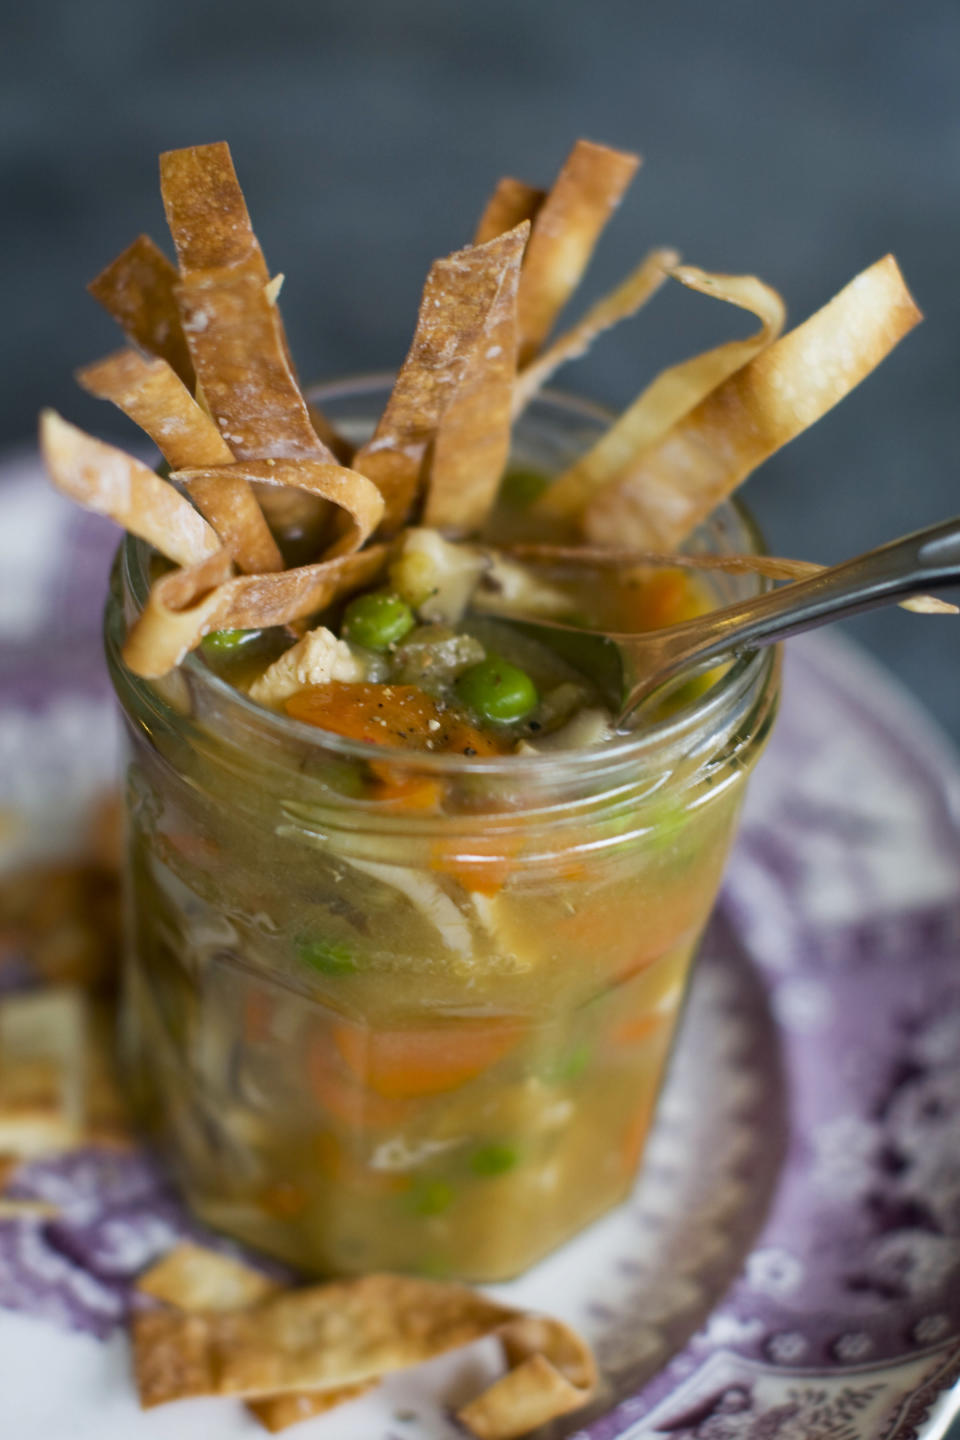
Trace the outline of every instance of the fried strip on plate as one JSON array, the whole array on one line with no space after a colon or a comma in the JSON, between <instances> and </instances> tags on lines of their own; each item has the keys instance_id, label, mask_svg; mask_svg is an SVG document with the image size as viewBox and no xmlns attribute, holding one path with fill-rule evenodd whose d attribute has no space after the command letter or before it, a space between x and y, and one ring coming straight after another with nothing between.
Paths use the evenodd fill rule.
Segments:
<instances>
[{"instance_id":1,"label":"fried strip on plate","mask_svg":"<svg viewBox=\"0 0 960 1440\"><path fill-rule=\"evenodd\" d=\"M280 1283L241 1260L190 1242L183 1242L165 1255L138 1279L136 1289L187 1313L236 1310L256 1303L283 1288ZM275 1433L314 1415L322 1413L375 1387L377 1379L322 1392L290 1392L249 1402L248 1407L269 1432Z\"/></svg>"},{"instance_id":2,"label":"fried strip on plate","mask_svg":"<svg viewBox=\"0 0 960 1440\"><path fill-rule=\"evenodd\" d=\"M423 523L453 532L469 533L482 525L495 499L510 449L513 393L516 376L517 344L517 293L528 226L524 224L506 233L500 241L500 265L495 289L454 396L439 419L430 460Z\"/></svg>"},{"instance_id":3,"label":"fried strip on plate","mask_svg":"<svg viewBox=\"0 0 960 1440\"><path fill-rule=\"evenodd\" d=\"M257 575L232 576L229 557L224 550L197 565L170 573L155 581L144 609L129 631L123 650L123 659L132 672L147 678L158 678L170 672L210 631L220 629L256 629L285 624L321 610L339 595L361 588L375 579L387 561L387 546L375 545L354 553L287 570Z\"/></svg>"},{"instance_id":4,"label":"fried strip on plate","mask_svg":"<svg viewBox=\"0 0 960 1440\"><path fill-rule=\"evenodd\" d=\"M88 285L87 289L120 325L127 336L149 354L165 359L188 388L192 389L195 383L193 365L182 327L175 293L179 278L176 267L148 236L141 235Z\"/></svg>"},{"instance_id":5,"label":"fried strip on plate","mask_svg":"<svg viewBox=\"0 0 960 1440\"><path fill-rule=\"evenodd\" d=\"M512 177L503 177L498 183L484 210L473 238L473 244L482 244L514 228L525 220L533 221L546 198L546 192Z\"/></svg>"},{"instance_id":6,"label":"fried strip on plate","mask_svg":"<svg viewBox=\"0 0 960 1440\"><path fill-rule=\"evenodd\" d=\"M235 458L209 415L201 408L165 360L145 358L131 348L113 354L76 372L77 382L91 394L114 403L147 433L174 471L188 466L209 467L191 488L191 495L202 514L207 518L240 569L252 573L281 569L284 563L248 480L223 468L232 465Z\"/></svg>"},{"instance_id":7,"label":"fried strip on plate","mask_svg":"<svg viewBox=\"0 0 960 1440\"><path fill-rule=\"evenodd\" d=\"M109 517L180 565L193 565L215 555L222 549L214 530L183 495L144 464L120 450L100 442L66 421L52 409L41 413L40 442L47 469L57 489L87 509Z\"/></svg>"},{"instance_id":8,"label":"fried strip on plate","mask_svg":"<svg viewBox=\"0 0 960 1440\"><path fill-rule=\"evenodd\" d=\"M668 272L679 263L679 254L671 249L664 248L651 251L638 266L615 288L595 303L577 323L549 346L518 375L514 390L513 417L517 418L535 396L549 381L560 366L584 355L598 335L633 315L648 302L668 278Z\"/></svg>"},{"instance_id":9,"label":"fried strip on plate","mask_svg":"<svg viewBox=\"0 0 960 1440\"><path fill-rule=\"evenodd\" d=\"M585 1404L596 1386L596 1368L587 1345L561 1321L534 1316L494 1302L462 1286L397 1275L373 1274L285 1292L246 1309L188 1314L154 1311L136 1315L133 1324L134 1360L141 1405L145 1408L188 1396L221 1395L252 1399L304 1391L340 1391L416 1365L488 1335L499 1335L509 1372L458 1413L460 1419L485 1440L506 1440Z\"/></svg>"},{"instance_id":10,"label":"fried strip on plate","mask_svg":"<svg viewBox=\"0 0 960 1440\"><path fill-rule=\"evenodd\" d=\"M857 385L922 318L908 290L894 258L888 255L861 273L814 315L755 357L674 424L652 447L644 447L622 468L616 481L592 502L584 518L584 530L593 541L661 549L673 549L762 462L822 416Z\"/></svg>"},{"instance_id":11,"label":"fried strip on plate","mask_svg":"<svg viewBox=\"0 0 960 1440\"><path fill-rule=\"evenodd\" d=\"M580 139L574 147L549 194L536 213L526 254L518 302L519 309L520 363L523 367L533 358L584 273L601 232L619 203L640 162L637 156Z\"/></svg>"},{"instance_id":12,"label":"fried strip on plate","mask_svg":"<svg viewBox=\"0 0 960 1440\"><path fill-rule=\"evenodd\" d=\"M481 245L471 246L433 262L425 284L413 341L372 438L357 451L352 465L376 483L387 503L382 529L389 535L404 523L417 500L426 453L444 413L456 393L475 354L476 345L499 294L504 273L510 270L527 231L525 225Z\"/></svg>"},{"instance_id":13,"label":"fried strip on plate","mask_svg":"<svg viewBox=\"0 0 960 1440\"><path fill-rule=\"evenodd\" d=\"M356 471L320 460L268 460L236 462L229 466L212 469L186 468L176 471L172 478L184 484L193 496L221 478L233 478L239 484L254 484L260 487L283 486L301 491L338 506L346 523L344 532L327 553L328 558L358 550L375 530L384 512L384 498L372 481Z\"/></svg>"},{"instance_id":14,"label":"fried strip on plate","mask_svg":"<svg viewBox=\"0 0 960 1440\"><path fill-rule=\"evenodd\" d=\"M538 503L541 510L554 516L571 518L582 513L596 494L612 483L630 462L664 435L678 420L722 382L775 340L784 326L785 308L779 294L754 276L730 276L710 273L691 266L674 267L670 274L687 287L753 313L761 322L761 328L748 338L726 342L663 371L605 433L593 448L551 486Z\"/></svg>"}]
</instances>

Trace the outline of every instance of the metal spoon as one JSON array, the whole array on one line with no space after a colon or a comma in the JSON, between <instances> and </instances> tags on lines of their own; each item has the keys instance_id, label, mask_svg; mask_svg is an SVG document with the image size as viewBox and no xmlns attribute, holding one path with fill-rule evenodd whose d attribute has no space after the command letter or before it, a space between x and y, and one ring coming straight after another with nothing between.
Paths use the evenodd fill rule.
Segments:
<instances>
[{"instance_id":1,"label":"metal spoon","mask_svg":"<svg viewBox=\"0 0 960 1440\"><path fill-rule=\"evenodd\" d=\"M523 632L545 642L598 681L620 707L613 728L624 732L639 705L669 680L747 651L768 646L799 632L824 625L851 614L895 602L903 596L960 584L960 521L958 517L891 542L825 570L815 576L662 629L639 634L603 632L530 617L502 617L520 621Z\"/></svg>"}]
</instances>

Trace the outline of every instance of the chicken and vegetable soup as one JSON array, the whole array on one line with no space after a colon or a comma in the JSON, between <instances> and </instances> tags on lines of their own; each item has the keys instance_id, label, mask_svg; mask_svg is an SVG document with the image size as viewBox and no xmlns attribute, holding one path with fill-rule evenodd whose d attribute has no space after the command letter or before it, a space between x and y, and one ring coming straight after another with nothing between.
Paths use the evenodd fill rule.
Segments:
<instances>
[{"instance_id":1,"label":"chicken and vegetable soup","mask_svg":"<svg viewBox=\"0 0 960 1440\"><path fill-rule=\"evenodd\" d=\"M753 470L856 386L920 317L892 255L877 261L790 333L781 296L755 276L710 273L659 247L555 339L552 332L639 163L635 156L580 140L549 191L507 177L496 186L469 244L430 265L408 354L390 382L340 383L311 398L295 373L278 303L282 279L265 265L226 144L195 146L161 156L161 188L178 264L141 235L90 286L127 335L127 347L77 372L82 387L132 417L161 452L156 468L45 411L40 436L49 473L61 492L126 528L107 613L107 658L127 721L129 842L124 1047L141 1112L167 1150L195 1210L212 1224L315 1271L395 1270L492 1280L517 1273L627 1193L644 1148L695 948L717 892L747 779L772 725L777 693L777 655L755 654L656 693L620 735L618 682L585 629L625 633L666 626L819 566L765 556L730 495ZM756 329L664 370L618 418L544 390L557 368L675 284L756 323Z\"/></svg>"}]
</instances>

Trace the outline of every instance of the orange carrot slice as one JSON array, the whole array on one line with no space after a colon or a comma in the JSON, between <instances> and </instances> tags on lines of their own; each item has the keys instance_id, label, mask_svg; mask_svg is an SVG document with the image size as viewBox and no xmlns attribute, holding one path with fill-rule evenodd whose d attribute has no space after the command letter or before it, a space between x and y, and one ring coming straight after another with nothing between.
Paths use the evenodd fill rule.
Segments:
<instances>
[{"instance_id":1,"label":"orange carrot slice","mask_svg":"<svg viewBox=\"0 0 960 1440\"><path fill-rule=\"evenodd\" d=\"M472 726L463 712L444 707L417 686L333 681L301 690L286 702L286 711L292 717L348 738L391 747L427 751L489 755L501 753L502 747L492 738Z\"/></svg>"},{"instance_id":2,"label":"orange carrot slice","mask_svg":"<svg viewBox=\"0 0 960 1440\"><path fill-rule=\"evenodd\" d=\"M335 1026L334 1041L346 1065L363 1085L385 1099L412 1099L453 1090L470 1081L504 1057L520 1041L522 1029L515 1021L457 1021L411 1029L365 1030L344 1024Z\"/></svg>"}]
</instances>

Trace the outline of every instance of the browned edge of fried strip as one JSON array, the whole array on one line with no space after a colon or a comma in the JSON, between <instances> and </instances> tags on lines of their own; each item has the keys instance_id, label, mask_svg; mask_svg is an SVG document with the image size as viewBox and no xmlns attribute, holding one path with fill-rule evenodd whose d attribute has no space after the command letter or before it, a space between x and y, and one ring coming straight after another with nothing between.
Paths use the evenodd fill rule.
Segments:
<instances>
[{"instance_id":1,"label":"browned edge of fried strip","mask_svg":"<svg viewBox=\"0 0 960 1440\"><path fill-rule=\"evenodd\" d=\"M508 176L500 179L488 201L473 237L473 244L482 244L514 228L525 220L533 221L546 198L547 192L518 179Z\"/></svg>"},{"instance_id":2,"label":"browned edge of fried strip","mask_svg":"<svg viewBox=\"0 0 960 1440\"><path fill-rule=\"evenodd\" d=\"M150 354L165 360L191 391L195 382L193 365L181 324L175 293L179 277L177 269L149 236L141 234L87 286L88 291L121 326L128 338Z\"/></svg>"}]
</instances>

